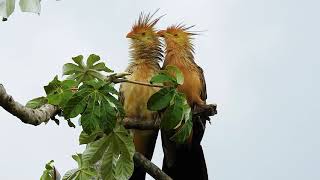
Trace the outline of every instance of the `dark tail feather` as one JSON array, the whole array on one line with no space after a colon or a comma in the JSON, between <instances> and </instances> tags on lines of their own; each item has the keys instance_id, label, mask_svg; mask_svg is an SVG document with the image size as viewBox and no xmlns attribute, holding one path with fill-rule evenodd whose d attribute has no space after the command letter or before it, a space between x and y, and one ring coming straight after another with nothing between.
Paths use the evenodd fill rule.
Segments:
<instances>
[{"instance_id":1,"label":"dark tail feather","mask_svg":"<svg viewBox=\"0 0 320 180\"><path fill-rule=\"evenodd\" d=\"M137 166L135 166L134 169L134 171L132 175L129 180L145 180L146 174L145 170L141 167Z\"/></svg>"},{"instance_id":2,"label":"dark tail feather","mask_svg":"<svg viewBox=\"0 0 320 180\"><path fill-rule=\"evenodd\" d=\"M206 123L206 118L194 117L193 120L193 131L192 140L191 144L177 144L169 139L173 135L170 133L161 131L162 144L164 152L164 157L162 170L166 173L174 180L208 180L208 175L207 170L206 163L202 147L200 143L204 134Z\"/></svg>"},{"instance_id":3,"label":"dark tail feather","mask_svg":"<svg viewBox=\"0 0 320 180\"><path fill-rule=\"evenodd\" d=\"M208 177L206 164L203 152L201 145L196 146L198 147L193 147L191 148L186 146L180 147L176 149L176 159L174 163L170 168L166 162L166 158L164 159L162 168L164 172L168 174L174 180L208 180Z\"/></svg>"},{"instance_id":4,"label":"dark tail feather","mask_svg":"<svg viewBox=\"0 0 320 180\"><path fill-rule=\"evenodd\" d=\"M150 131L150 132L148 135L147 141L144 142L144 151L143 155L148 159L151 160L152 158L158 134L158 131ZM132 175L129 179L130 180L145 180L146 174L146 173L145 169L141 167L136 164L135 163L134 170L134 171ZM141 151L140 153L142 153Z\"/></svg>"}]
</instances>

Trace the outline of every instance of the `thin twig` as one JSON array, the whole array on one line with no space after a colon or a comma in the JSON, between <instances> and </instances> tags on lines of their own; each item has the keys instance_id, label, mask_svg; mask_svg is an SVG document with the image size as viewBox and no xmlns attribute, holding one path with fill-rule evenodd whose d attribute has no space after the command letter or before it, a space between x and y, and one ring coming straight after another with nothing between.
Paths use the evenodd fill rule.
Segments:
<instances>
[{"instance_id":1,"label":"thin twig","mask_svg":"<svg viewBox=\"0 0 320 180\"><path fill-rule=\"evenodd\" d=\"M130 83L140 85L152 87L157 87L162 88L167 86L162 85L158 85L142 82L139 81L129 80L125 77L129 75L132 73L124 72L122 73L116 73L106 76L105 81L110 81L114 83L125 83L123 82Z\"/></svg>"},{"instance_id":2,"label":"thin twig","mask_svg":"<svg viewBox=\"0 0 320 180\"><path fill-rule=\"evenodd\" d=\"M131 80L125 79L116 79L112 81L115 83L125 83L123 82L128 83L130 83L140 85L146 86L153 87L163 88L167 86L161 85L159 85L147 83L138 81Z\"/></svg>"}]
</instances>

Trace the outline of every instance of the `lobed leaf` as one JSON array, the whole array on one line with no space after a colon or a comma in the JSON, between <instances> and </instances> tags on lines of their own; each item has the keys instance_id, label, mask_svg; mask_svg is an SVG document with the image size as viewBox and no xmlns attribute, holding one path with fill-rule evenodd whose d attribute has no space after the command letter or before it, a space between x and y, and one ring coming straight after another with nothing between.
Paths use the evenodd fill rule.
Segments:
<instances>
[{"instance_id":1,"label":"lobed leaf","mask_svg":"<svg viewBox=\"0 0 320 180\"><path fill-rule=\"evenodd\" d=\"M64 115L66 119L73 118L75 117L84 111L87 105L87 101L88 101L92 92L90 89L81 89L70 98L70 99L63 108Z\"/></svg>"},{"instance_id":2,"label":"lobed leaf","mask_svg":"<svg viewBox=\"0 0 320 180\"><path fill-rule=\"evenodd\" d=\"M101 167L100 172L102 179L107 180L121 180L128 179L132 175L133 169L133 156L135 151L132 137L126 129L121 126L116 127L109 135L106 135L100 139L89 144L83 155L83 159L84 159L86 163L91 164L95 163L101 159Z\"/></svg>"},{"instance_id":3,"label":"lobed leaf","mask_svg":"<svg viewBox=\"0 0 320 180\"><path fill-rule=\"evenodd\" d=\"M80 120L84 131L89 135L93 132L97 130L103 130L107 134L113 130L116 124L117 116L124 117L124 111L121 105L115 97L110 94L118 93L110 84L102 81L97 80L93 80L82 83L84 84L78 88L78 92L75 93L66 104L66 105L63 109L64 114L66 118L71 118L75 117L80 114L82 115Z\"/></svg>"},{"instance_id":4,"label":"lobed leaf","mask_svg":"<svg viewBox=\"0 0 320 180\"><path fill-rule=\"evenodd\" d=\"M85 65L83 61L83 57L84 56L80 55L71 59L75 62L75 64L71 63L66 63L63 67L63 75L68 75L67 79L75 80L76 81L77 81L79 85L81 82L89 81L94 79L105 80L105 76L101 73L104 72L113 72L112 70L107 67L106 66L104 62L98 62L100 61L100 57L94 54L91 54L88 58L86 63Z\"/></svg>"},{"instance_id":5,"label":"lobed leaf","mask_svg":"<svg viewBox=\"0 0 320 180\"><path fill-rule=\"evenodd\" d=\"M78 168L67 171L65 175L63 176L62 180L87 180L92 179L97 177L98 175L97 171L95 170L93 166L89 166L88 164L83 163L82 154L77 154L72 156L72 157L78 164Z\"/></svg>"},{"instance_id":6,"label":"lobed leaf","mask_svg":"<svg viewBox=\"0 0 320 180\"><path fill-rule=\"evenodd\" d=\"M48 102L48 99L45 97L37 97L39 98L35 98L27 102L26 107L30 108L35 109L40 107Z\"/></svg>"},{"instance_id":7,"label":"lobed leaf","mask_svg":"<svg viewBox=\"0 0 320 180\"><path fill-rule=\"evenodd\" d=\"M93 67L94 63L95 63L100 60L100 57L94 54L92 54L88 57L87 62L87 67L89 68Z\"/></svg>"}]
</instances>

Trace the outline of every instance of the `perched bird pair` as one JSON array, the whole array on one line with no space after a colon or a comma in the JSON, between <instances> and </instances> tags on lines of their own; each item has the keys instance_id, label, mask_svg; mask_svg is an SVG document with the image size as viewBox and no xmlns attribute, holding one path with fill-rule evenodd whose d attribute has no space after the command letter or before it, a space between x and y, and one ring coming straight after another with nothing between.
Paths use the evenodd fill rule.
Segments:
<instances>
[{"instance_id":1,"label":"perched bird pair","mask_svg":"<svg viewBox=\"0 0 320 180\"><path fill-rule=\"evenodd\" d=\"M130 80L149 83L152 77L158 73L161 69L159 64L162 60L165 53L163 67L170 65L178 67L184 75L184 83L178 87L179 91L185 93L189 105L193 108L204 105L206 98L206 86L202 69L194 62L194 50L192 40L193 33L189 32L189 27L181 25L172 26L164 30L158 31L154 28L160 18L153 19L154 14L140 14L139 19L133 26L131 31L126 36L131 39L130 51L131 61L126 71L131 73L127 78ZM161 132L163 149L164 150L163 171L175 180L203 180L208 179L207 170L204 155L200 143L203 136L206 119L198 121L194 121L192 133L187 144L177 144L169 139L171 133ZM120 87L120 100L122 103L127 117L137 119L142 121L147 120L155 120L159 119L158 113L147 110L147 101L160 88L139 85L135 84L123 83ZM156 130L134 130L133 132L136 151L141 153L151 161L158 133ZM144 180L146 174L141 168L135 167L131 180ZM164 38L165 45L165 51L164 53L161 44L160 37Z\"/></svg>"}]
</instances>

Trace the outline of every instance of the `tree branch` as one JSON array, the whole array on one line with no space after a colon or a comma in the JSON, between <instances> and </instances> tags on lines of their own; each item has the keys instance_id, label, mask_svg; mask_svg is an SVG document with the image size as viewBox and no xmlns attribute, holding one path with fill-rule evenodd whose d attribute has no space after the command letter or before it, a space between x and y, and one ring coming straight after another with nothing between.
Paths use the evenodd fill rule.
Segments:
<instances>
[{"instance_id":1,"label":"tree branch","mask_svg":"<svg viewBox=\"0 0 320 180\"><path fill-rule=\"evenodd\" d=\"M155 179L158 180L172 180L172 178L171 178L166 174L159 168L154 164L146 158L141 154L138 152L136 152L133 158L135 165L142 167L147 173Z\"/></svg>"},{"instance_id":2,"label":"tree branch","mask_svg":"<svg viewBox=\"0 0 320 180\"><path fill-rule=\"evenodd\" d=\"M51 104L46 104L39 108L35 109L28 108L15 101L12 96L9 95L2 84L0 84L0 106L10 113L18 118L23 122L27 124L35 125L36 126L44 122L48 122L50 119L54 119L54 116L57 115L60 110L57 106L49 105ZM160 125L160 121L153 121L149 120L141 121L136 119L126 118L123 120L124 126L128 129L151 130L159 129ZM215 115L217 113L216 106L217 105L211 104L207 105L203 105L195 108L194 116L198 116L207 117Z\"/></svg>"},{"instance_id":3,"label":"tree branch","mask_svg":"<svg viewBox=\"0 0 320 180\"><path fill-rule=\"evenodd\" d=\"M159 121L149 120L144 120L142 121L138 119L126 118L124 118L122 122L125 128L127 129L131 129L146 130L158 130L160 127L160 119Z\"/></svg>"},{"instance_id":4,"label":"tree branch","mask_svg":"<svg viewBox=\"0 0 320 180\"><path fill-rule=\"evenodd\" d=\"M35 125L36 126L51 119L54 119L54 116L58 114L60 110L57 106L49 105L51 104L46 104L39 108L35 109L28 108L15 101L12 96L9 95L2 84L0 84L0 106L10 113L18 118L23 122L27 124ZM158 180L173 180L155 165L141 154L136 152L134 155L134 161L137 166L141 166L149 174L154 178ZM129 118L125 118L123 121L125 128L130 129L151 130L160 128L160 121L152 121L150 120L140 121L136 119ZM216 105L204 105L195 107L194 116L214 116L217 112ZM124 73L119 75L124 76ZM109 79L113 81L115 79ZM117 76L114 77L118 78Z\"/></svg>"},{"instance_id":5,"label":"tree branch","mask_svg":"<svg viewBox=\"0 0 320 180\"><path fill-rule=\"evenodd\" d=\"M37 109L34 109L28 108L15 101L12 96L8 95L3 85L1 83L0 85L0 106L13 115L17 117L23 122L27 124L35 125L36 126L42 123L42 122L46 122L56 115L59 111L59 108L55 106L48 104L46 104L41 107Z\"/></svg>"},{"instance_id":6,"label":"tree branch","mask_svg":"<svg viewBox=\"0 0 320 180\"><path fill-rule=\"evenodd\" d=\"M167 86L161 85L152 84L138 81L135 81L126 79L126 76L131 74L132 73L124 72L122 73L116 73L106 76L105 81L110 81L114 83L125 83L123 82L130 83L140 85L152 87L157 87L162 88Z\"/></svg>"}]
</instances>

